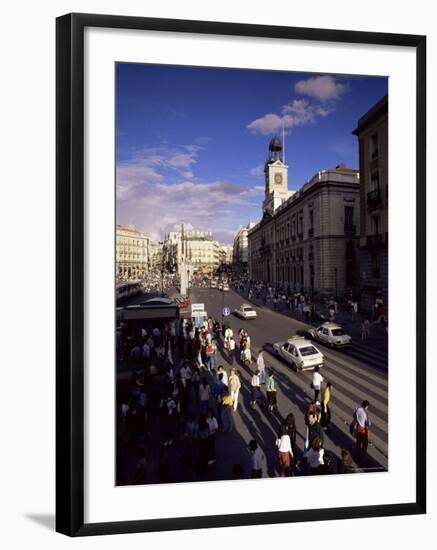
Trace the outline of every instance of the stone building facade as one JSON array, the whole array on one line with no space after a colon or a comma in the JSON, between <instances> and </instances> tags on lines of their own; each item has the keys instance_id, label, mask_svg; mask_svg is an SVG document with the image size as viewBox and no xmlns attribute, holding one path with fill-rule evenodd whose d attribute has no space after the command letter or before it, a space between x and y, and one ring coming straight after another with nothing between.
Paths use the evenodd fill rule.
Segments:
<instances>
[{"instance_id":1,"label":"stone building facade","mask_svg":"<svg viewBox=\"0 0 437 550\"><path fill-rule=\"evenodd\" d=\"M185 260L189 261L193 269L193 273L202 271L207 272L214 270L219 266L222 257L220 253L220 244L214 240L212 232L206 232L198 230L191 230L187 231L181 231L171 232L166 235L163 245L166 257L166 264L173 266L174 269L179 271L179 267Z\"/></svg>"},{"instance_id":2,"label":"stone building facade","mask_svg":"<svg viewBox=\"0 0 437 550\"><path fill-rule=\"evenodd\" d=\"M223 266L231 266L232 262L233 254L233 247L229 245L220 244L219 247L219 264Z\"/></svg>"},{"instance_id":3,"label":"stone building facade","mask_svg":"<svg viewBox=\"0 0 437 550\"><path fill-rule=\"evenodd\" d=\"M308 294L324 296L336 295L340 299L349 297L351 293L357 294L359 286L359 267L358 258L359 236L359 201L360 197L359 172L355 169L350 169L343 165L338 165L335 169L321 170L299 190L293 193L274 208L266 208L272 182L266 181L266 196L263 216L260 222L248 232L249 262L249 276L252 280L263 281L295 291L302 291ZM275 177L275 170L269 170L270 177Z\"/></svg>"},{"instance_id":4,"label":"stone building facade","mask_svg":"<svg viewBox=\"0 0 437 550\"><path fill-rule=\"evenodd\" d=\"M243 228L239 229L234 238L233 243L233 252L232 257L233 269L236 271L246 273L248 269L248 232L255 224L249 221L249 224Z\"/></svg>"},{"instance_id":5,"label":"stone building facade","mask_svg":"<svg viewBox=\"0 0 437 550\"><path fill-rule=\"evenodd\" d=\"M147 236L133 225L116 225L116 277L119 279L139 279L145 277L149 269L149 256L148 251L149 245L149 241Z\"/></svg>"},{"instance_id":6,"label":"stone building facade","mask_svg":"<svg viewBox=\"0 0 437 550\"><path fill-rule=\"evenodd\" d=\"M384 95L358 122L358 127L352 132L358 137L359 147L359 159L361 179L360 200L360 280L360 305L363 310L372 311L375 303L380 303L383 311L387 314L388 302L388 97Z\"/></svg>"}]
</instances>

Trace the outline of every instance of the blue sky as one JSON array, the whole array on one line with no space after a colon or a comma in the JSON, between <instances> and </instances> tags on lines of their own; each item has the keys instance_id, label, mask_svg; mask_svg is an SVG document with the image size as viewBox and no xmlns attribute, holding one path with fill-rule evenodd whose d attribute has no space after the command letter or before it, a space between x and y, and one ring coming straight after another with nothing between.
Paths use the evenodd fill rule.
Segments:
<instances>
[{"instance_id":1,"label":"blue sky","mask_svg":"<svg viewBox=\"0 0 437 550\"><path fill-rule=\"evenodd\" d=\"M200 229L211 230L219 242L230 243L236 230L250 221L259 221L264 193L264 176L262 170L271 137L285 129L285 148L286 162L289 166L289 189L298 189L319 170L332 167L341 162L350 167L358 167L358 151L357 138L351 134L360 117L388 91L388 80L383 77L373 77L210 68L131 64L116 64L116 129L117 223L132 223L156 239L162 239L165 233L181 223Z\"/></svg>"}]
</instances>

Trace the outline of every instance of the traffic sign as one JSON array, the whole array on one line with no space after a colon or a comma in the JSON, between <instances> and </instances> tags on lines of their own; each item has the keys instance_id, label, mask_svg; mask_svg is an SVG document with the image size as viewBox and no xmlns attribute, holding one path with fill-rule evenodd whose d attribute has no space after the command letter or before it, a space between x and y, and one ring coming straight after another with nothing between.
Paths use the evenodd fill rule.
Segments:
<instances>
[{"instance_id":1,"label":"traffic sign","mask_svg":"<svg viewBox=\"0 0 437 550\"><path fill-rule=\"evenodd\" d=\"M231 311L229 307L224 307L223 310L223 316L229 316L231 313Z\"/></svg>"}]
</instances>

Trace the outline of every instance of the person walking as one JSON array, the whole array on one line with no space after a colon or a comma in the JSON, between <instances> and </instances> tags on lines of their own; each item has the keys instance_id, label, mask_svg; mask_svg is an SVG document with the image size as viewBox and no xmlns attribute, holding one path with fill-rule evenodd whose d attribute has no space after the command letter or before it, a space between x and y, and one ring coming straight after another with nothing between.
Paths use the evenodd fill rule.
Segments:
<instances>
[{"instance_id":1,"label":"person walking","mask_svg":"<svg viewBox=\"0 0 437 550\"><path fill-rule=\"evenodd\" d=\"M212 338L210 342L206 344L205 348L206 358L207 365L210 372L216 369L216 358L217 346L215 338Z\"/></svg>"},{"instance_id":2,"label":"person walking","mask_svg":"<svg viewBox=\"0 0 437 550\"><path fill-rule=\"evenodd\" d=\"M271 414L273 411L276 406L277 401L276 394L276 389L273 370L269 372L266 382L266 389L268 404L268 409Z\"/></svg>"},{"instance_id":3,"label":"person walking","mask_svg":"<svg viewBox=\"0 0 437 550\"><path fill-rule=\"evenodd\" d=\"M217 372L218 376L222 375L222 381L227 387L228 385L228 375L223 366L220 365L218 368Z\"/></svg>"},{"instance_id":4,"label":"person walking","mask_svg":"<svg viewBox=\"0 0 437 550\"><path fill-rule=\"evenodd\" d=\"M360 406L356 408L353 414L355 425L356 445L357 447L358 457L361 461L365 462L367 458L367 451L369 439L369 429L371 425L371 421L369 417L368 410L370 405L368 400L363 400Z\"/></svg>"},{"instance_id":5,"label":"person walking","mask_svg":"<svg viewBox=\"0 0 437 550\"><path fill-rule=\"evenodd\" d=\"M311 447L314 439L316 438L320 439L322 446L324 437L322 428L315 414L311 412L308 416L307 443L306 447L307 449Z\"/></svg>"},{"instance_id":6,"label":"person walking","mask_svg":"<svg viewBox=\"0 0 437 550\"><path fill-rule=\"evenodd\" d=\"M351 320L354 322L357 315L358 310L358 306L357 302L353 300L350 304L351 316Z\"/></svg>"},{"instance_id":7,"label":"person walking","mask_svg":"<svg viewBox=\"0 0 437 550\"><path fill-rule=\"evenodd\" d=\"M288 435L290 436L290 440L292 449L292 453L294 457L296 454L296 436L297 432L296 428L295 417L293 413L289 413L286 418L284 424L287 430Z\"/></svg>"},{"instance_id":8,"label":"person walking","mask_svg":"<svg viewBox=\"0 0 437 550\"><path fill-rule=\"evenodd\" d=\"M306 454L311 476L315 474L320 473L324 466L324 452L322 440L318 437L315 437L311 443L310 448Z\"/></svg>"},{"instance_id":9,"label":"person walking","mask_svg":"<svg viewBox=\"0 0 437 550\"><path fill-rule=\"evenodd\" d=\"M204 377L199 387L199 398L201 414L206 415L208 409L211 396L211 388L207 381L206 377Z\"/></svg>"},{"instance_id":10,"label":"person walking","mask_svg":"<svg viewBox=\"0 0 437 550\"><path fill-rule=\"evenodd\" d=\"M232 368L230 374L228 382L228 386L233 402L233 407L234 413L237 409L238 405L238 399L239 393L241 386L241 382L237 370L234 368Z\"/></svg>"},{"instance_id":11,"label":"person walking","mask_svg":"<svg viewBox=\"0 0 437 550\"><path fill-rule=\"evenodd\" d=\"M231 327L229 326L228 325L224 333L224 345L225 349L229 351L230 347L230 343L231 337L233 340L233 331Z\"/></svg>"},{"instance_id":12,"label":"person walking","mask_svg":"<svg viewBox=\"0 0 437 550\"><path fill-rule=\"evenodd\" d=\"M314 400L316 403L316 405L320 405L320 401L318 401L318 397L320 392L321 384L322 383L324 379L320 373L319 372L320 369L317 365L314 369L311 386L314 391Z\"/></svg>"},{"instance_id":13,"label":"person walking","mask_svg":"<svg viewBox=\"0 0 437 550\"><path fill-rule=\"evenodd\" d=\"M292 450L290 437L287 430L287 428L284 424L280 426L278 437L276 441L276 445L278 449L279 468L280 472L280 477L284 477L292 475L293 465L293 454Z\"/></svg>"},{"instance_id":14,"label":"person walking","mask_svg":"<svg viewBox=\"0 0 437 550\"><path fill-rule=\"evenodd\" d=\"M322 427L324 431L329 431L329 426L331 418L331 414L329 406L332 390L332 383L328 382L323 393L322 399L321 418L320 422Z\"/></svg>"},{"instance_id":15,"label":"person walking","mask_svg":"<svg viewBox=\"0 0 437 550\"><path fill-rule=\"evenodd\" d=\"M361 326L362 332L362 340L365 341L370 337L370 321L366 317L362 322Z\"/></svg>"},{"instance_id":16,"label":"person walking","mask_svg":"<svg viewBox=\"0 0 437 550\"><path fill-rule=\"evenodd\" d=\"M259 372L257 369L254 375L253 375L251 380L252 394L252 399L250 405L253 410L258 402L259 406L260 405L261 397L261 392L260 383Z\"/></svg>"},{"instance_id":17,"label":"person walking","mask_svg":"<svg viewBox=\"0 0 437 550\"><path fill-rule=\"evenodd\" d=\"M229 341L228 350L228 361L232 367L233 363L234 365L235 352L235 348L236 346L235 341L233 337L230 337Z\"/></svg>"},{"instance_id":18,"label":"person walking","mask_svg":"<svg viewBox=\"0 0 437 550\"><path fill-rule=\"evenodd\" d=\"M260 448L255 440L251 440L248 446L251 459L251 478L253 479L262 478L262 468L265 458L264 454Z\"/></svg>"},{"instance_id":19,"label":"person walking","mask_svg":"<svg viewBox=\"0 0 437 550\"><path fill-rule=\"evenodd\" d=\"M266 380L265 365L264 354L263 350L259 350L258 354L257 363L257 370L259 371L260 383L260 385L265 384Z\"/></svg>"},{"instance_id":20,"label":"person walking","mask_svg":"<svg viewBox=\"0 0 437 550\"><path fill-rule=\"evenodd\" d=\"M246 343L248 342L243 342L242 350L241 355L241 360L244 364L249 366L252 362L250 346Z\"/></svg>"},{"instance_id":21,"label":"person walking","mask_svg":"<svg viewBox=\"0 0 437 550\"><path fill-rule=\"evenodd\" d=\"M222 409L221 418L222 424L222 428L223 432L232 432L234 428L234 421L232 412L233 410L233 401L229 391L226 386L223 391L222 401L221 405Z\"/></svg>"}]
</instances>

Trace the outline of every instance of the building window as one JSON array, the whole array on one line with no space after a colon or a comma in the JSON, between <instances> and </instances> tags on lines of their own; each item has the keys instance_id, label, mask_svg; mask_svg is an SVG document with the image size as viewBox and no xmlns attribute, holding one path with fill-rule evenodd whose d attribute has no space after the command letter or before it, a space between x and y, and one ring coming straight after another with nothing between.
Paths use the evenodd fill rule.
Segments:
<instances>
[{"instance_id":1,"label":"building window","mask_svg":"<svg viewBox=\"0 0 437 550\"><path fill-rule=\"evenodd\" d=\"M344 217L344 231L349 234L351 233L355 233L354 216L354 207L352 206L345 206Z\"/></svg>"},{"instance_id":2,"label":"building window","mask_svg":"<svg viewBox=\"0 0 437 550\"><path fill-rule=\"evenodd\" d=\"M378 216L374 216L372 219L373 230L373 234L377 236L380 232L380 217Z\"/></svg>"},{"instance_id":3,"label":"building window","mask_svg":"<svg viewBox=\"0 0 437 550\"><path fill-rule=\"evenodd\" d=\"M376 133L371 136L370 141L370 145L371 159L375 159L378 158L379 154L378 138L378 134Z\"/></svg>"},{"instance_id":4,"label":"building window","mask_svg":"<svg viewBox=\"0 0 437 550\"><path fill-rule=\"evenodd\" d=\"M374 172L373 172L371 176L371 191L378 191L380 190L380 186L379 173L378 171Z\"/></svg>"},{"instance_id":5,"label":"building window","mask_svg":"<svg viewBox=\"0 0 437 550\"><path fill-rule=\"evenodd\" d=\"M352 226L353 224L353 218L354 208L351 206L346 206L345 209L345 226Z\"/></svg>"}]
</instances>

